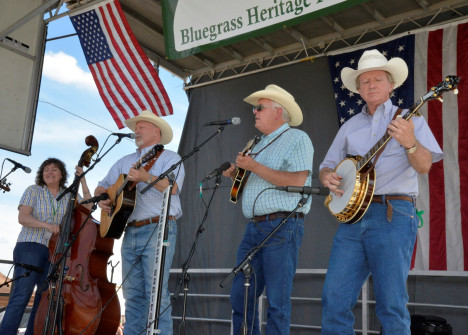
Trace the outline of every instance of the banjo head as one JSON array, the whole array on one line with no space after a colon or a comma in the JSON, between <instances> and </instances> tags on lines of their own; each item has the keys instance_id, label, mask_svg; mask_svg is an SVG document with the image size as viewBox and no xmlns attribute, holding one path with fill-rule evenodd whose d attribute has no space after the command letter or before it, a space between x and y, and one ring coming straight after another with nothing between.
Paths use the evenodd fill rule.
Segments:
<instances>
[{"instance_id":1,"label":"banjo head","mask_svg":"<svg viewBox=\"0 0 468 335\"><path fill-rule=\"evenodd\" d=\"M357 168L353 159L345 159L336 167L335 171L338 175L342 177L341 182L339 189L343 190L344 194L340 197L336 196L333 192L329 193L332 198L328 205L329 209L334 215L340 213L345 210L348 204L351 200L354 194L356 183Z\"/></svg>"}]
</instances>

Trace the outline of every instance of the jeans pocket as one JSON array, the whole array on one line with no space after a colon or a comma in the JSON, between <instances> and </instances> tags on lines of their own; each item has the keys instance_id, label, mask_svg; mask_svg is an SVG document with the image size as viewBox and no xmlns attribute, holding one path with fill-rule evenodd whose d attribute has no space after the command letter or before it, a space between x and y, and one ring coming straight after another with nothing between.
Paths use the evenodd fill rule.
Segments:
<instances>
[{"instance_id":1,"label":"jeans pocket","mask_svg":"<svg viewBox=\"0 0 468 335\"><path fill-rule=\"evenodd\" d=\"M407 201L399 200L391 200L393 201L389 201L393 207L393 211L400 215L405 216L409 218L414 218L415 215L415 211L414 206Z\"/></svg>"}]
</instances>

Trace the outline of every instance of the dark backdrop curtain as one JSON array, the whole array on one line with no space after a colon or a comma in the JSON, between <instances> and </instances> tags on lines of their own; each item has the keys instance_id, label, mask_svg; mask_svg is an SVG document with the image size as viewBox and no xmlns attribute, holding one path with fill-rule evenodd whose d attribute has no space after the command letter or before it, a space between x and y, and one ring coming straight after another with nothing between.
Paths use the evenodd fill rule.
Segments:
<instances>
[{"instance_id":1,"label":"dark backdrop curtain","mask_svg":"<svg viewBox=\"0 0 468 335\"><path fill-rule=\"evenodd\" d=\"M184 214L178 223L177 249L173 263L173 269L181 268L188 256L205 211L204 202L208 203L213 189L204 190L202 201L199 189L200 182L206 175L226 161L234 162L236 156L253 136L259 133L254 126L254 120L251 106L242 100L252 92L263 89L269 84L277 84L291 93L301 107L304 115L304 121L300 128L309 134L315 149L313 165L313 186L319 186L318 168L338 129L338 124L327 59L319 58L312 62L304 62L247 76L195 88L188 91L189 108L179 150L182 157L218 130L218 126L202 126L205 122L241 117L241 124L237 126L229 125L192 156L185 161L186 176L181 196ZM190 264L190 269L232 269L235 265L235 253L243 234L246 222L241 210L241 203L233 204L229 201L231 181L223 177L210 207L204 231L199 237L195 253ZM312 207L305 220L305 232L299 258L298 269L326 269L333 235L338 225L323 204L324 196L313 195ZM229 300L225 297L214 298L188 297L187 317L200 317L229 320L231 312ZM188 293L229 294L231 282L223 289L218 285L227 274L208 275L204 274L192 274ZM230 325L221 322L209 324L193 321L187 321L187 330L191 334L228 334ZM321 289L320 277L315 284L298 275L295 281L293 295L319 297ZM304 316L312 322L319 325L320 309L319 304L307 307L311 313L304 314L304 306L300 316L293 306L293 322L304 323ZM183 298L181 294L174 304L174 315L181 315ZM177 285L178 274L172 274L170 290ZM203 188L212 188L215 183L213 179L203 184Z\"/></svg>"}]
</instances>

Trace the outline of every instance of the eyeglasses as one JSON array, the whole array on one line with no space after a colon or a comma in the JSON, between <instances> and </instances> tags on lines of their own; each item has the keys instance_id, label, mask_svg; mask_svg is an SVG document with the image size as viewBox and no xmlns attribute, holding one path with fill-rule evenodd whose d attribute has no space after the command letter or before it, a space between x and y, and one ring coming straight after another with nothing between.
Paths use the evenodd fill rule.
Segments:
<instances>
[{"instance_id":1,"label":"eyeglasses","mask_svg":"<svg viewBox=\"0 0 468 335\"><path fill-rule=\"evenodd\" d=\"M259 105L257 105L253 107L253 112L257 111L259 112L266 108L278 108L280 107L272 106L265 106L261 104Z\"/></svg>"}]
</instances>

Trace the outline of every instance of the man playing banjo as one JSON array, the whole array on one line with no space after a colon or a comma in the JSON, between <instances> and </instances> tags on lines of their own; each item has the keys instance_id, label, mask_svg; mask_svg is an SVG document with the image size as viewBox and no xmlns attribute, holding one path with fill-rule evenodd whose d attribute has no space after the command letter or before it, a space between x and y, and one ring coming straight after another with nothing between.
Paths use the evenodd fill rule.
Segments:
<instances>
[{"instance_id":1,"label":"man playing banjo","mask_svg":"<svg viewBox=\"0 0 468 335\"><path fill-rule=\"evenodd\" d=\"M433 162L441 160L443 153L423 117L405 120L389 98L392 90L400 86L407 79L408 69L406 63L400 58L387 59L377 50L364 51L359 61L357 70L345 67L341 73L342 80L347 89L360 95L365 102L362 112L354 116L340 128L324 160L321 164L319 178L337 200L344 194L345 176L334 170L348 155L364 155L387 132L391 137L375 165L375 186L372 201L362 218L353 224L341 223L334 239L327 273L322 295L322 334L353 334L354 317L352 311L356 303L362 286L372 272L374 292L376 301L376 312L385 334L410 335L410 317L406 305L408 298L406 284L418 225L415 204L415 198L418 193L418 174L427 174Z\"/></svg>"}]
</instances>

